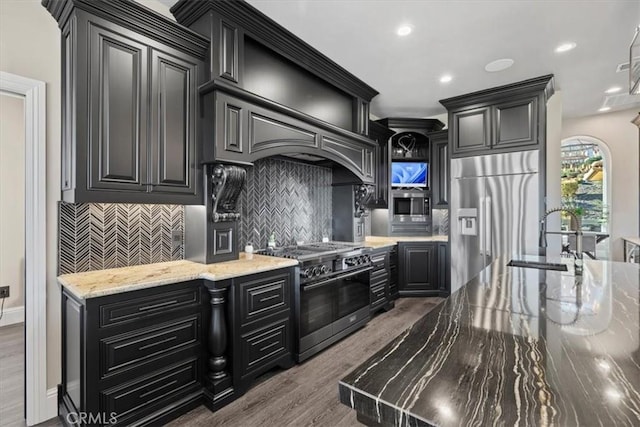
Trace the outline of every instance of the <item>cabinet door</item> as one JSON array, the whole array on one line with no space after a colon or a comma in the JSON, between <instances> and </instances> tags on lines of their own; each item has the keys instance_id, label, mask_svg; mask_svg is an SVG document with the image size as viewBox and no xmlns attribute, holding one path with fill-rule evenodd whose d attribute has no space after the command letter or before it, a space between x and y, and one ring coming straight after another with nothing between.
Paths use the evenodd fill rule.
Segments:
<instances>
[{"instance_id":1,"label":"cabinet door","mask_svg":"<svg viewBox=\"0 0 640 427\"><path fill-rule=\"evenodd\" d=\"M437 274L438 287L440 292L440 296L445 296L449 295L450 291L450 268L448 248L448 243L440 243L436 246L438 247L437 268L438 273Z\"/></svg>"},{"instance_id":2,"label":"cabinet door","mask_svg":"<svg viewBox=\"0 0 640 427\"><path fill-rule=\"evenodd\" d=\"M433 243L419 242L401 243L399 245L399 292L401 296L428 296L438 294L437 276L435 268L436 266L436 247Z\"/></svg>"},{"instance_id":3,"label":"cabinet door","mask_svg":"<svg viewBox=\"0 0 640 427\"><path fill-rule=\"evenodd\" d=\"M371 207L384 208L388 207L388 202L390 159L389 158L390 152L389 139L394 132L376 122L369 122L370 138L377 142L374 161L376 166L375 180L376 188L376 199L372 202Z\"/></svg>"},{"instance_id":4,"label":"cabinet door","mask_svg":"<svg viewBox=\"0 0 640 427\"><path fill-rule=\"evenodd\" d=\"M453 150L452 154L461 156L475 154L489 149L491 144L490 106L460 111L455 111L450 114L450 120L452 132Z\"/></svg>"},{"instance_id":5,"label":"cabinet door","mask_svg":"<svg viewBox=\"0 0 640 427\"><path fill-rule=\"evenodd\" d=\"M196 182L195 172L196 168L196 124L197 62L187 57L179 58L164 52L154 50L152 54L151 95L151 182L153 186L152 192L180 193L195 194Z\"/></svg>"},{"instance_id":6,"label":"cabinet door","mask_svg":"<svg viewBox=\"0 0 640 427\"><path fill-rule=\"evenodd\" d=\"M147 132L148 76L147 72L148 52L147 46L135 40L135 33L111 24L108 29L90 24L89 33L90 40L89 87L89 141L88 145L89 177L88 189L101 189L147 191ZM78 144L85 143L79 139Z\"/></svg>"},{"instance_id":7,"label":"cabinet door","mask_svg":"<svg viewBox=\"0 0 640 427\"><path fill-rule=\"evenodd\" d=\"M513 147L520 149L524 146L538 145L538 96L530 96L525 98L510 101L495 105L493 115L493 122L494 134L493 149L507 149Z\"/></svg>"},{"instance_id":8,"label":"cabinet door","mask_svg":"<svg viewBox=\"0 0 640 427\"><path fill-rule=\"evenodd\" d=\"M431 141L431 172L432 204L432 208L448 208L449 190L449 154L447 133L443 131L444 133L435 137L430 137Z\"/></svg>"}]
</instances>

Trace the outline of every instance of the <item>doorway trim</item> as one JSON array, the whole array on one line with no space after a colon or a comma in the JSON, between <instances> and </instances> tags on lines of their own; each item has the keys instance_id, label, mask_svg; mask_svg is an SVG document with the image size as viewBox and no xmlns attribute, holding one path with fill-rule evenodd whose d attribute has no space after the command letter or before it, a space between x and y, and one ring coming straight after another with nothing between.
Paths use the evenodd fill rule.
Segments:
<instances>
[{"instance_id":1,"label":"doorway trim","mask_svg":"<svg viewBox=\"0 0 640 427\"><path fill-rule=\"evenodd\" d=\"M28 425L33 425L49 419L52 415L48 406L46 357L47 351L46 298L47 291L46 266L46 87L44 82L0 71L0 90L23 96L25 113L25 298L25 337L25 395L26 421Z\"/></svg>"}]
</instances>

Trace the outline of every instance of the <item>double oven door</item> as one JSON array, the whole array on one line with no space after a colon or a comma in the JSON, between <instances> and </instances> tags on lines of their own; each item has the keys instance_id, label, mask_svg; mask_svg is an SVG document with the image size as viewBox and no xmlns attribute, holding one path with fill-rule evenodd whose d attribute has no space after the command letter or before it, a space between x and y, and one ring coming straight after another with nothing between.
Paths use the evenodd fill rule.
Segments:
<instances>
[{"instance_id":1,"label":"double oven door","mask_svg":"<svg viewBox=\"0 0 640 427\"><path fill-rule=\"evenodd\" d=\"M351 327L357 327L363 325L369 318L369 305L370 301L369 278L370 266L353 271L338 274L330 278L322 279L301 285L299 304L299 345L298 352L300 361L319 351L342 337L341 335Z\"/></svg>"}]
</instances>

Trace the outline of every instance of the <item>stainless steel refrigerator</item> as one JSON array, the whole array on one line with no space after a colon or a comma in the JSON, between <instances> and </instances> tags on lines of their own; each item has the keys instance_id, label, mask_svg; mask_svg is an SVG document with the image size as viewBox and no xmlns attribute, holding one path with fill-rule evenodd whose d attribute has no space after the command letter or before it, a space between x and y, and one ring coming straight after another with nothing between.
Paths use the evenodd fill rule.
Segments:
<instances>
[{"instance_id":1,"label":"stainless steel refrigerator","mask_svg":"<svg viewBox=\"0 0 640 427\"><path fill-rule=\"evenodd\" d=\"M451 252L451 291L453 292L463 286L494 260L496 256L503 255L513 258L525 254L534 255L538 253L538 227L540 218L541 188L539 169L539 150L526 151L462 158L451 160L450 240Z\"/></svg>"}]
</instances>

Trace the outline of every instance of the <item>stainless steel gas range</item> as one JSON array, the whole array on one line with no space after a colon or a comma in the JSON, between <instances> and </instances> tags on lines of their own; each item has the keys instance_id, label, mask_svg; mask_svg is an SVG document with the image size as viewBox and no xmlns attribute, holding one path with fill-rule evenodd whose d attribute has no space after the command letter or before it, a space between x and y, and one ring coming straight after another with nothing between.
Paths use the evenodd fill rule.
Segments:
<instances>
[{"instance_id":1,"label":"stainless steel gas range","mask_svg":"<svg viewBox=\"0 0 640 427\"><path fill-rule=\"evenodd\" d=\"M370 250L354 244L339 242L326 242L278 248L260 253L267 255L297 259L299 263L299 285L295 290L295 305L297 324L297 341L296 358L299 363L305 360L366 324L370 317L369 310L370 297L369 284L369 272L371 268Z\"/></svg>"}]
</instances>

